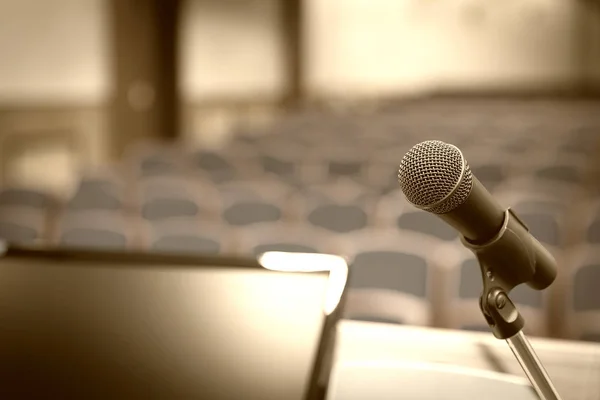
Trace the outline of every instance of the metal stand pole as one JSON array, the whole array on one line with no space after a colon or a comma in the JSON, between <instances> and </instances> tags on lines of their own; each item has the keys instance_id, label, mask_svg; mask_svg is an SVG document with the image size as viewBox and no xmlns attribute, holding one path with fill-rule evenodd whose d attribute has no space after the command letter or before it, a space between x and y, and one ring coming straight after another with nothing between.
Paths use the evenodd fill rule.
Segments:
<instances>
[{"instance_id":1,"label":"metal stand pole","mask_svg":"<svg viewBox=\"0 0 600 400\"><path fill-rule=\"evenodd\" d=\"M515 356L539 397L543 400L559 400L561 399L546 371L523 332L519 331L516 335L506 340Z\"/></svg>"},{"instance_id":2,"label":"metal stand pole","mask_svg":"<svg viewBox=\"0 0 600 400\"><path fill-rule=\"evenodd\" d=\"M556 264L554 259L540 243L531 236L527 227L512 210L508 209L505 214L504 224L497 236L485 243L478 244L469 242L463 237L463 244L475 254L480 266L483 282L483 289L479 303L482 313L496 338L505 339L539 397L543 400L560 400L560 397L549 377L522 330L524 326L524 320L508 295L513 288L524 283L537 290L544 290L556 279Z\"/></svg>"}]
</instances>

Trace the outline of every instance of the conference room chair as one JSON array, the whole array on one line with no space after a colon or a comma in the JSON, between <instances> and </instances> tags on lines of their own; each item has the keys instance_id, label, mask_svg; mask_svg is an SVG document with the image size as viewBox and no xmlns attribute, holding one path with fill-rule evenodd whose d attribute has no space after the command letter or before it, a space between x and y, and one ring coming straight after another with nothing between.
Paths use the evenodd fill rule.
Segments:
<instances>
[{"instance_id":1,"label":"conference room chair","mask_svg":"<svg viewBox=\"0 0 600 400\"><path fill-rule=\"evenodd\" d=\"M507 138L500 146L500 151L512 154L519 155L523 157L528 157L529 153L535 150L538 150L540 145L542 145L542 135L538 134L539 127L536 126L532 127L527 127L522 129L522 134L515 137Z\"/></svg>"},{"instance_id":2,"label":"conference room chair","mask_svg":"<svg viewBox=\"0 0 600 400\"><path fill-rule=\"evenodd\" d=\"M124 152L122 158L122 164L124 169L135 178L150 177L159 175L173 175L180 174L185 172L185 166L183 162L184 151L179 145L157 140L141 140L129 146Z\"/></svg>"},{"instance_id":3,"label":"conference room chair","mask_svg":"<svg viewBox=\"0 0 600 400\"><path fill-rule=\"evenodd\" d=\"M221 220L232 227L241 227L259 223L284 221L293 219L297 212L294 202L294 196L295 188L283 182L273 179L263 179L259 180L247 180L233 181L219 186L222 204L222 211Z\"/></svg>"},{"instance_id":4,"label":"conference room chair","mask_svg":"<svg viewBox=\"0 0 600 400\"><path fill-rule=\"evenodd\" d=\"M145 248L153 252L184 255L204 255L231 254L235 252L237 247L235 236L227 227L220 224L195 220L196 219L184 218L173 218L151 222L146 221L143 225L143 231L142 235Z\"/></svg>"},{"instance_id":5,"label":"conference room chair","mask_svg":"<svg viewBox=\"0 0 600 400\"><path fill-rule=\"evenodd\" d=\"M529 202L535 202L546 203L556 208L564 207L567 211L573 208L573 205L585 200L589 195L589 189L583 184L577 184L556 180L537 178L535 174L527 174L523 175L516 175L497 186L494 192L494 196L502 207L514 207L516 203Z\"/></svg>"},{"instance_id":6,"label":"conference room chair","mask_svg":"<svg viewBox=\"0 0 600 400\"><path fill-rule=\"evenodd\" d=\"M400 152L394 152L400 154L395 157L396 162L382 162L375 160L370 161L366 166L366 172L362 178L358 182L362 184L367 190L376 194L384 198L398 190L400 187L398 181L398 169L400 161L404 154Z\"/></svg>"},{"instance_id":7,"label":"conference room chair","mask_svg":"<svg viewBox=\"0 0 600 400\"><path fill-rule=\"evenodd\" d=\"M494 193L497 187L501 185L507 179L509 174L508 169L502 162L496 162L492 161L488 163L483 163L476 165L470 165L471 171L476 178L483 184L490 193Z\"/></svg>"},{"instance_id":8,"label":"conference room chair","mask_svg":"<svg viewBox=\"0 0 600 400\"><path fill-rule=\"evenodd\" d=\"M195 151L186 156L186 160L194 174L200 174L203 179L207 178L211 181L217 184L226 183L233 181L247 179L254 179L260 175L260 166L258 158L258 154L255 146L248 146L235 142L237 143L224 143L223 146L215 149L208 148Z\"/></svg>"},{"instance_id":9,"label":"conference room chair","mask_svg":"<svg viewBox=\"0 0 600 400\"><path fill-rule=\"evenodd\" d=\"M576 157L594 158L596 155L600 144L597 136L600 131L600 125L594 128L592 127L583 127L568 133L567 137L560 146L560 151L566 154L572 155Z\"/></svg>"},{"instance_id":10,"label":"conference room chair","mask_svg":"<svg viewBox=\"0 0 600 400\"><path fill-rule=\"evenodd\" d=\"M268 251L338 254L340 250L336 237L307 225L301 225L285 223L266 223L264 224L256 224L236 231L239 247L239 252L246 256L250 255L255 256Z\"/></svg>"},{"instance_id":11,"label":"conference room chair","mask_svg":"<svg viewBox=\"0 0 600 400\"><path fill-rule=\"evenodd\" d=\"M413 206L412 209L408 208L397 217L395 221L396 229L402 234L410 233L410 237L418 240L429 241L432 243L449 242L456 241L459 237L458 232L440 219L438 216L428 212L416 209Z\"/></svg>"},{"instance_id":12,"label":"conference room chair","mask_svg":"<svg viewBox=\"0 0 600 400\"><path fill-rule=\"evenodd\" d=\"M564 205L550 200L545 200L523 199L515 201L511 207L528 227L533 236L550 249L560 249L567 245L565 235L568 228L570 209Z\"/></svg>"},{"instance_id":13,"label":"conference room chair","mask_svg":"<svg viewBox=\"0 0 600 400\"><path fill-rule=\"evenodd\" d=\"M374 198L374 208L372 222L372 226L378 228L397 228L398 218L406 212L415 211L417 210L409 203L398 185L398 187L388 193L379 195Z\"/></svg>"},{"instance_id":14,"label":"conference room chair","mask_svg":"<svg viewBox=\"0 0 600 400\"><path fill-rule=\"evenodd\" d=\"M367 171L367 165L369 156L368 149L358 146L353 137L348 140L344 140L343 135L339 134L340 138L334 144L317 146L309 150L305 156L305 163L311 166L319 176L323 176L324 182L341 178L347 178L359 181L363 179Z\"/></svg>"},{"instance_id":15,"label":"conference room chair","mask_svg":"<svg viewBox=\"0 0 600 400\"><path fill-rule=\"evenodd\" d=\"M300 201L301 214L300 218L301 222L324 230L332 233L341 235L367 228L370 224L369 220L373 218L374 200L373 194L365 191L365 187L350 179L346 178L332 181L323 185L314 186L298 194Z\"/></svg>"},{"instance_id":16,"label":"conference room chair","mask_svg":"<svg viewBox=\"0 0 600 400\"><path fill-rule=\"evenodd\" d=\"M137 190L137 200L142 218L149 221L156 221L171 218L185 217L208 220L217 220L222 208L220 193L214 184L181 176L162 175L162 176L149 177L139 182Z\"/></svg>"},{"instance_id":17,"label":"conference room chair","mask_svg":"<svg viewBox=\"0 0 600 400\"><path fill-rule=\"evenodd\" d=\"M585 167L578 165L552 165L541 168L535 171L535 178L537 179L546 180L568 184L579 185L583 183L584 179Z\"/></svg>"},{"instance_id":18,"label":"conference room chair","mask_svg":"<svg viewBox=\"0 0 600 400\"><path fill-rule=\"evenodd\" d=\"M345 318L357 320L428 326L433 324L433 311L432 294L436 270L438 266L432 256L433 249L423 244L417 244L395 230L369 229L347 235L340 241L341 255L347 258L350 267L349 290L345 311Z\"/></svg>"},{"instance_id":19,"label":"conference room chair","mask_svg":"<svg viewBox=\"0 0 600 400\"><path fill-rule=\"evenodd\" d=\"M48 237L48 217L46 209L26 206L4 205L0 205L0 239L15 244L28 245L47 242Z\"/></svg>"},{"instance_id":20,"label":"conference room chair","mask_svg":"<svg viewBox=\"0 0 600 400\"><path fill-rule=\"evenodd\" d=\"M323 182L324 178L323 174L316 168L310 168L310 164L306 163L305 158L310 146L306 144L285 136L270 135L261 139L256 147L257 155L261 173L266 178L276 178L286 183L301 187Z\"/></svg>"},{"instance_id":21,"label":"conference room chair","mask_svg":"<svg viewBox=\"0 0 600 400\"><path fill-rule=\"evenodd\" d=\"M479 301L483 288L483 284L480 266L475 257L463 252L464 258L458 268L453 270L449 269L444 280L446 287L445 291L448 295L446 306L444 312L448 318L448 328L459 329L483 331L491 331L480 310ZM548 319L550 303L549 292L545 291L536 291L523 284L516 287L509 293L509 297L515 304L525 321L524 333L536 336L546 336L549 332L549 324Z\"/></svg>"},{"instance_id":22,"label":"conference room chair","mask_svg":"<svg viewBox=\"0 0 600 400\"><path fill-rule=\"evenodd\" d=\"M91 210L65 210L61 215L55 227L55 244L61 247L106 250L125 250L138 248L139 242L139 223L132 217L121 211Z\"/></svg>"},{"instance_id":23,"label":"conference room chair","mask_svg":"<svg viewBox=\"0 0 600 400\"><path fill-rule=\"evenodd\" d=\"M117 210L126 208L131 205L127 203L127 191L125 182L114 176L108 176L83 176L73 194L66 202L66 207L75 210Z\"/></svg>"},{"instance_id":24,"label":"conference room chair","mask_svg":"<svg viewBox=\"0 0 600 400\"><path fill-rule=\"evenodd\" d=\"M563 317L565 321L562 334L567 338L600 341L600 298L598 294L598 282L600 282L600 202L593 196L586 204L582 204L578 207L581 211L574 222L579 222L579 231L574 232L574 241L570 250L569 268L563 273L561 299L565 306Z\"/></svg>"},{"instance_id":25,"label":"conference room chair","mask_svg":"<svg viewBox=\"0 0 600 400\"><path fill-rule=\"evenodd\" d=\"M55 201L49 194L39 190L29 188L15 187L5 187L0 189L0 207L14 206L31 208L40 210L55 206Z\"/></svg>"},{"instance_id":26,"label":"conference room chair","mask_svg":"<svg viewBox=\"0 0 600 400\"><path fill-rule=\"evenodd\" d=\"M569 292L569 305L568 312L570 317L567 322L570 326L570 333L573 339L589 341L600 342L600 292L598 289L598 282L600 282L600 257L593 257L585 264L577 267L571 276L572 281Z\"/></svg>"}]
</instances>

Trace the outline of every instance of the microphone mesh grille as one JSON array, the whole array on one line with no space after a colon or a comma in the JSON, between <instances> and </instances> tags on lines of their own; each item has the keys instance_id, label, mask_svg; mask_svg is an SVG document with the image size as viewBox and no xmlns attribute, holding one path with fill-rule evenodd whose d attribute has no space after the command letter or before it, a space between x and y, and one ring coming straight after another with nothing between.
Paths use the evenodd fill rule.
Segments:
<instances>
[{"instance_id":1,"label":"microphone mesh grille","mask_svg":"<svg viewBox=\"0 0 600 400\"><path fill-rule=\"evenodd\" d=\"M399 167L398 178L401 188L408 201L416 206L436 214L442 214L451 211L466 201L472 187L472 174L460 151L456 147L440 141L432 140L420 143L412 147L403 158Z\"/></svg>"}]
</instances>

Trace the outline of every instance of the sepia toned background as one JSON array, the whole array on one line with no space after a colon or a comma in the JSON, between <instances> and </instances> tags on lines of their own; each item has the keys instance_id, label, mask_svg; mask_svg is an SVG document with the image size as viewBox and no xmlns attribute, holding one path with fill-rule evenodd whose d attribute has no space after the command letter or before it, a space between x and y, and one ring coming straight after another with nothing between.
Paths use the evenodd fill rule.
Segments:
<instances>
[{"instance_id":1,"label":"sepia toned background","mask_svg":"<svg viewBox=\"0 0 600 400\"><path fill-rule=\"evenodd\" d=\"M544 293L518 287L514 294L532 335L600 341L600 177L600 101L600 2L537 0L494 2L474 0L452 2L393 0L57 0L0 0L0 237L21 244L182 253L254 255L269 249L337 253L352 259L353 276L346 317L353 319L466 329L487 329L477 304L481 285L478 267L453 230L434 218L407 205L396 182L397 165L406 151L420 140L440 139L460 146L476 175L504 206L512 206L556 257L560 266L559 280Z\"/></svg>"}]
</instances>

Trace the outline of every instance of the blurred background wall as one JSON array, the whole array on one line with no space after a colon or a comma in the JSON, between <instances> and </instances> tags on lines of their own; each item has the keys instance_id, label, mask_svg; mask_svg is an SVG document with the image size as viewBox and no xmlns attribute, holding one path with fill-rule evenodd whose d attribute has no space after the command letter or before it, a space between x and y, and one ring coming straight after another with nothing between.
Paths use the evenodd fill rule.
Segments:
<instances>
[{"instance_id":1,"label":"blurred background wall","mask_svg":"<svg viewBox=\"0 0 600 400\"><path fill-rule=\"evenodd\" d=\"M391 0L303 0L300 44L302 73L296 73L304 100L378 101L436 93L482 93L591 92L600 86L600 7L594 2L559 0L510 0L499 3L480 0L441 1ZM115 95L111 1L107 0L0 0L0 138L2 149L0 164L3 182L15 180L58 189L69 186L74 168L100 164L109 157L111 144L108 108ZM184 117L181 132L190 143L206 143L226 134L241 121L264 124L276 117L290 84L286 72L290 47L283 34L288 23L279 0L188 0L182 3L179 45L179 89Z\"/></svg>"},{"instance_id":2,"label":"blurred background wall","mask_svg":"<svg viewBox=\"0 0 600 400\"><path fill-rule=\"evenodd\" d=\"M4 185L18 184L60 191L73 184L79 166L84 164L97 165L106 161L107 114L106 108L111 96L111 79L109 65L111 53L108 36L109 16L105 3L101 0L53 0L40 2L35 0L0 0L0 139L0 170Z\"/></svg>"}]
</instances>

